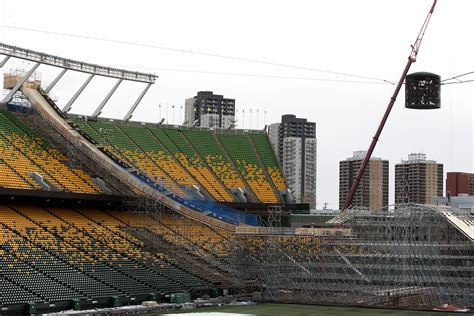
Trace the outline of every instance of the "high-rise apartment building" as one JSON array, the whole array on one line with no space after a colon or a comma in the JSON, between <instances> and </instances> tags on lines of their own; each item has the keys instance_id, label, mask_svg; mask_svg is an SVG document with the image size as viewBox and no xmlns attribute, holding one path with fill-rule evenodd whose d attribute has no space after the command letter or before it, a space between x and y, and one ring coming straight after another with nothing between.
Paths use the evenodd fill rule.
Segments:
<instances>
[{"instance_id":1,"label":"high-rise apartment building","mask_svg":"<svg viewBox=\"0 0 474 316\"><path fill-rule=\"evenodd\" d=\"M382 160L381 158L371 157L352 200L351 208L362 207L362 208L377 209L388 205L389 185L389 164L388 160ZM351 187L362 163L368 151L355 151L352 156L340 162L339 167L339 207L342 209Z\"/></svg>"},{"instance_id":2,"label":"high-rise apartment building","mask_svg":"<svg viewBox=\"0 0 474 316\"><path fill-rule=\"evenodd\" d=\"M452 196L456 196L464 194L467 195L474 195L474 173L454 172L448 172L446 180L446 193Z\"/></svg>"},{"instance_id":3,"label":"high-rise apartment building","mask_svg":"<svg viewBox=\"0 0 474 316\"><path fill-rule=\"evenodd\" d=\"M288 185L297 203L309 203L311 208L316 208L316 181L317 151L316 128L316 123L306 121L308 119L298 118L294 115L287 114L282 116L281 123L275 123L270 125L268 129L269 138L275 153L278 158Z\"/></svg>"},{"instance_id":4,"label":"high-rise apartment building","mask_svg":"<svg viewBox=\"0 0 474 316\"><path fill-rule=\"evenodd\" d=\"M436 161L426 159L426 155L421 153L417 153L408 155L408 160L402 160L401 163L395 165L395 203L399 204L404 203L431 204L433 196L443 196L443 165L436 163Z\"/></svg>"},{"instance_id":5,"label":"high-rise apartment building","mask_svg":"<svg viewBox=\"0 0 474 316\"><path fill-rule=\"evenodd\" d=\"M226 129L234 127L235 119L235 99L224 98L223 95L216 95L211 91L199 91L196 96L185 100L185 125L189 126L213 128L222 128Z\"/></svg>"}]
</instances>

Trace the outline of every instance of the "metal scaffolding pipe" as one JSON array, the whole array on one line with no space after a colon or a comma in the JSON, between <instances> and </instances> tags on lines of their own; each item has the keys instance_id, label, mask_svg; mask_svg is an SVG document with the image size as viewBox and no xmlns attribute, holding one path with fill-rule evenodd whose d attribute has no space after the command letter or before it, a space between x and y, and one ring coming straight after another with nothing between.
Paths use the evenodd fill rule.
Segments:
<instances>
[{"instance_id":1,"label":"metal scaffolding pipe","mask_svg":"<svg viewBox=\"0 0 474 316\"><path fill-rule=\"evenodd\" d=\"M0 103L1 104L5 104L11 100L13 96L21 87L28 79L34 72L38 67L39 67L40 63L36 63L28 73L21 78L5 97Z\"/></svg>"},{"instance_id":2,"label":"metal scaffolding pipe","mask_svg":"<svg viewBox=\"0 0 474 316\"><path fill-rule=\"evenodd\" d=\"M50 84L45 90L45 92L47 95L58 82L63 76L66 72L67 70L65 67L59 74Z\"/></svg>"},{"instance_id":3,"label":"metal scaffolding pipe","mask_svg":"<svg viewBox=\"0 0 474 316\"><path fill-rule=\"evenodd\" d=\"M102 110L108 101L115 92L123 80L124 79L119 79L117 82L106 96L100 104L93 113L91 117L95 118L101 114Z\"/></svg>"},{"instance_id":4,"label":"metal scaffolding pipe","mask_svg":"<svg viewBox=\"0 0 474 316\"><path fill-rule=\"evenodd\" d=\"M123 120L128 121L132 116L134 111L150 87L152 83L148 83L144 90L142 92L137 99L133 105L130 109L125 116Z\"/></svg>"},{"instance_id":5,"label":"metal scaffolding pipe","mask_svg":"<svg viewBox=\"0 0 474 316\"><path fill-rule=\"evenodd\" d=\"M94 74L91 74L79 89L68 102L62 110L65 114L66 113L71 109L72 105L83 91L87 86L94 76Z\"/></svg>"}]
</instances>

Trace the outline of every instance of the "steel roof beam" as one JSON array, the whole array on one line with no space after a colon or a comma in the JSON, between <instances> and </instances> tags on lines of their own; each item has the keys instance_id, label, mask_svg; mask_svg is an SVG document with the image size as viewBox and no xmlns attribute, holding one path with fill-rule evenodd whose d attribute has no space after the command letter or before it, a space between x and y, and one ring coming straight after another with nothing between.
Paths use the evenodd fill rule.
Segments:
<instances>
[{"instance_id":1,"label":"steel roof beam","mask_svg":"<svg viewBox=\"0 0 474 316\"><path fill-rule=\"evenodd\" d=\"M94 76L94 74L91 74L79 89L68 102L62 110L62 112L67 113L71 109L72 105L80 95L87 86Z\"/></svg>"},{"instance_id":2,"label":"steel roof beam","mask_svg":"<svg viewBox=\"0 0 474 316\"><path fill-rule=\"evenodd\" d=\"M120 79L113 87L101 103L94 112L93 111L92 117L95 118L101 114L102 110L111 97L118 87L122 81L122 79Z\"/></svg>"},{"instance_id":3,"label":"steel roof beam","mask_svg":"<svg viewBox=\"0 0 474 316\"><path fill-rule=\"evenodd\" d=\"M19 80L17 82L15 85L4 98L0 103L1 104L7 104L13 97L13 96L21 87L28 79L40 65L40 63L36 63L30 70L30 71Z\"/></svg>"},{"instance_id":4,"label":"steel roof beam","mask_svg":"<svg viewBox=\"0 0 474 316\"><path fill-rule=\"evenodd\" d=\"M58 82L63 76L66 73L67 69L63 69L58 75L50 84L45 90L45 92L47 95Z\"/></svg>"},{"instance_id":5,"label":"steel roof beam","mask_svg":"<svg viewBox=\"0 0 474 316\"><path fill-rule=\"evenodd\" d=\"M154 83L158 76L153 74L130 71L122 69L115 68L92 64L47 54L5 44L0 42L0 54L12 57L62 68L91 74L108 77L132 81L148 83Z\"/></svg>"},{"instance_id":6,"label":"steel roof beam","mask_svg":"<svg viewBox=\"0 0 474 316\"><path fill-rule=\"evenodd\" d=\"M126 121L130 120L130 119L132 116L134 111L150 87L152 85L149 82L137 99L133 105L130 109L125 116L123 120Z\"/></svg>"}]
</instances>

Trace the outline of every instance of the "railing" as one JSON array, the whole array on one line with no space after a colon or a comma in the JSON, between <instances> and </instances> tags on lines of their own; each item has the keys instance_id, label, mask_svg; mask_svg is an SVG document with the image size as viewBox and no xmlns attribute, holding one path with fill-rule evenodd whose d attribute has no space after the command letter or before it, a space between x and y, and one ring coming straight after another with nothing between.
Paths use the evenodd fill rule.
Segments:
<instances>
[{"instance_id":1,"label":"railing","mask_svg":"<svg viewBox=\"0 0 474 316\"><path fill-rule=\"evenodd\" d=\"M289 235L293 236L297 235L306 236L352 236L352 229L348 228L343 228L333 227L327 226L329 227L306 228L280 227L236 227L236 234L249 235Z\"/></svg>"},{"instance_id":2,"label":"railing","mask_svg":"<svg viewBox=\"0 0 474 316\"><path fill-rule=\"evenodd\" d=\"M243 129L227 129L215 128L197 127L193 127L184 125L170 124L161 124L149 122L130 121L100 117L94 118L84 115L72 114L68 114L69 117L102 122L112 122L118 124L122 124L128 126L144 127L145 126L156 128L165 128L172 129L205 131L209 131L215 134L236 134L240 135L253 134L266 134L265 130Z\"/></svg>"}]
</instances>

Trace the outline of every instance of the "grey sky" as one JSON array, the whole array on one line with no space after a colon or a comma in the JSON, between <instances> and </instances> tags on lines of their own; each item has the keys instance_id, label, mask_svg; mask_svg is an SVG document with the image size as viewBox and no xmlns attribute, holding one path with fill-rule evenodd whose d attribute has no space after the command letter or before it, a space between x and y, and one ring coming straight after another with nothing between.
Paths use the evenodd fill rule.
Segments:
<instances>
[{"instance_id":1,"label":"grey sky","mask_svg":"<svg viewBox=\"0 0 474 316\"><path fill-rule=\"evenodd\" d=\"M368 0L296 1L57 1L16 1L0 0L0 24L157 45L301 66L387 79L395 81L405 65L407 56L432 2L428 0ZM172 120L171 104L184 105L184 99L193 96L200 90L210 90L236 99L239 123L242 127L241 109L246 109L245 128L250 127L249 108L253 108L252 128L257 127L256 109L260 109L258 127L263 128L263 111L267 110L266 123L279 121L281 114L292 113L317 122L318 146L318 205L328 201L330 207L338 207L338 162L352 155L353 150L367 149L394 87L387 84L365 84L245 77L169 71L156 69L174 69L349 80L365 80L322 73L162 50L0 28L0 41L19 46L84 61L145 71L154 72L160 77L136 111L134 120L159 121L158 104L162 103L162 116L166 116L166 104L168 104L168 119ZM375 151L375 156L390 160L390 200L393 201L394 164L412 152L422 152L446 166L444 170L474 172L474 83L442 86L442 110L421 112L405 109L402 91ZM474 43L472 39L474 0L439 0L416 62L410 71L431 71L445 78L474 70ZM109 79L96 79L78 100L70 112L90 114L115 82ZM139 92L139 85L124 85L103 111L103 116L121 118ZM52 91L63 105L86 77L83 73L69 76ZM43 80L47 83L59 70L40 67ZM175 111L175 124L184 116ZM5 69L24 64L9 63Z\"/></svg>"}]
</instances>

